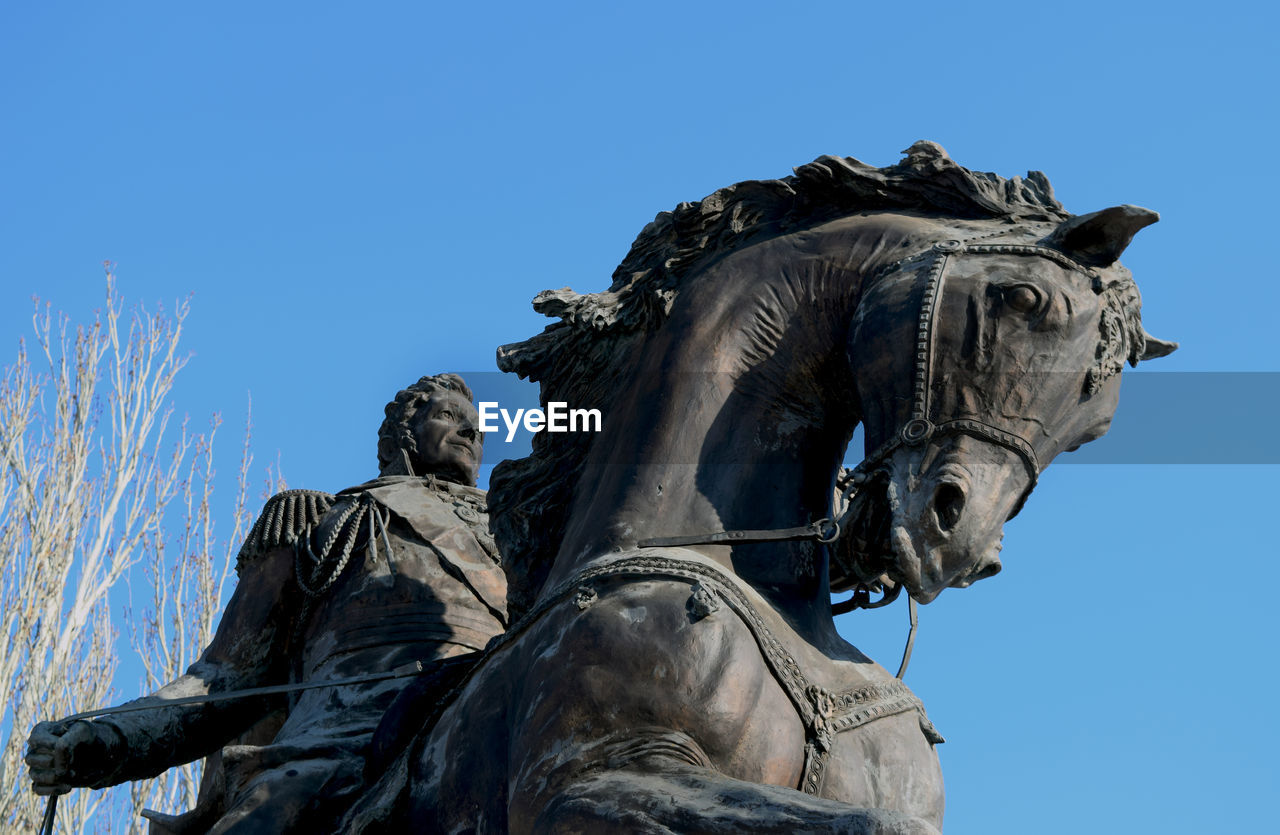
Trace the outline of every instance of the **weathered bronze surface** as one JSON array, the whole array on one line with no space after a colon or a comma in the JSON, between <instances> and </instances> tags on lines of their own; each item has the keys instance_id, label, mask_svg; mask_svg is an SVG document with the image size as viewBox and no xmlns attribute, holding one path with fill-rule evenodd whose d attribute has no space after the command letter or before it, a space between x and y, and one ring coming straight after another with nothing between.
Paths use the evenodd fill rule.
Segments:
<instances>
[{"instance_id":1,"label":"weathered bronze surface","mask_svg":"<svg viewBox=\"0 0 1280 835\"><path fill-rule=\"evenodd\" d=\"M293 682L324 681L475 652L506 626L505 582L488 529L484 493L474 487L482 447L470 391L458 376L445 375L421 380L389 403L378 446L381 478L334 495L292 490L271 499L240 552L238 585L209 647L185 675L137 704ZM327 832L362 789L366 753L379 720L409 679L305 690L290 697L240 699L129 712L90 721L40 723L31 734L27 758L37 793L59 793L74 785L104 786L147 777L210 753L198 807L182 817L152 815L152 832Z\"/></svg>"},{"instance_id":2,"label":"weathered bronze surface","mask_svg":"<svg viewBox=\"0 0 1280 835\"><path fill-rule=\"evenodd\" d=\"M937 832L943 820L943 787L935 746L943 740L908 687L836 634L830 592L904 589L920 604L999 572L1001 532L1055 456L1105 433L1117 403L1121 367L1174 350L1142 330L1138 290L1116 258L1155 214L1129 205L1073 217L1060 206L1042 174L1009 180L959 167L934 143L918 142L888 169L825 156L781 180L740 183L658 217L642 231L605 293L542 292L534 307L559 320L534 338L498 349L501 368L541 382L543 399L604 412L602 433L536 434L532 456L498 466L487 503L507 582L495 574L469 469L424 454L422 437L407 466L440 475L424 481L396 471L397 442L380 445L384 478L331 498L306 493L265 511L217 639L191 672L156 696L352 674L454 656L415 686L383 683L301 696L268 745L224 749L226 781L202 826L222 833L268 813L281 823L243 831L446 832ZM214 750L276 708L268 701L37 727L29 757L38 791L131 779ZM283 544L288 509L316 517L298 548ZM867 458L852 472L839 466L857 424L865 426ZM445 443L476 421L469 405L453 399L466 418L440 428ZM390 536L395 573L378 558L382 519ZM467 525L443 525L451 507Z\"/></svg>"},{"instance_id":3,"label":"weathered bronze surface","mask_svg":"<svg viewBox=\"0 0 1280 835\"><path fill-rule=\"evenodd\" d=\"M933 143L916 143L900 165L882 169L825 156L782 181L741 183L657 217L641 234L604 293L544 292L534 307L561 320L536 337L499 349L500 366L542 383L542 398L604 411L600 436L537 435L532 457L499 465L489 495L492 522L507 568L514 624L461 682L451 703L425 713L428 725L342 825L352 831L606 832L935 832L943 820L943 786L934 747L941 739L910 690L835 633L829 600L832 587L903 586L920 603L998 572L1001 530L1054 456L1104 433L1117 403L1120 367L1173 349L1144 335L1136 286L1115 258L1154 213L1126 206L1074 218L1059 206L1042 174L1011 180L961 169ZM857 423L865 425L868 460L844 480L846 533L834 548L822 545L829 523L785 541L761 541L758 531L801 528L831 516L840 461ZM748 532L740 544L714 541L724 531ZM705 544L662 545L684 535Z\"/></svg>"}]
</instances>

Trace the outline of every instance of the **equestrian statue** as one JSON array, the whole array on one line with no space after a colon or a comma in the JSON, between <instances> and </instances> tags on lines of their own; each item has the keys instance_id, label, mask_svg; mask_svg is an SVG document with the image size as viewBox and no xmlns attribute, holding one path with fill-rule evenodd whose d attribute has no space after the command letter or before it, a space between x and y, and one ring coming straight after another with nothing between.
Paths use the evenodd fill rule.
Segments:
<instances>
[{"instance_id":1,"label":"equestrian statue","mask_svg":"<svg viewBox=\"0 0 1280 835\"><path fill-rule=\"evenodd\" d=\"M821 157L782 179L738 183L659 215L642 230L604 292L544 291L533 307L556 320L537 336L498 348L499 367L541 384L541 403L601 411L601 432L535 433L531 456L497 466L487 495L488 527L497 543L506 588L487 562L483 518L448 535L468 564L456 566L440 519L420 527L413 504L468 502L474 470L438 476L423 487L375 482L337 497L366 520L367 534L348 540L331 504L304 536L273 534L247 565L267 577L251 597L274 632L219 637L172 695L285 679L316 687L327 677L392 673L412 659L427 675L380 691L340 755L281 796L314 816L255 831L305 831L325 814L323 829L357 833L938 833L945 797L935 746L943 741L916 695L897 677L841 638L834 625L832 594L853 591L838 612L907 593L914 606L998 573L1004 522L1017 513L1054 457L1105 434L1118 403L1121 366L1165 355L1177 347L1144 332L1138 288L1117 258L1156 213L1129 205L1076 216L1065 211L1040 172L1010 179L965 169L932 142L917 142L897 164L879 169L851 158ZM29 757L39 790L55 794L76 781L100 785L164 767L156 740L171 732L186 759L226 743L166 707L161 728L136 719L38 726ZM376 555L388 531L435 555L460 608L445 627L398 645L356 601L388 581ZM252 808L253 779L275 790L270 768L294 768L282 749L259 769L229 776L223 815ZM336 716L319 709L288 718L308 757L335 749ZM154 752L83 773L57 740L91 733L100 749ZM405 651L343 655L347 633L363 628ZM852 470L840 466L858 425L866 437L864 456ZM406 453L401 481L431 465ZM297 601L271 614L276 587ZM236 652L248 661L220 668Z\"/></svg>"},{"instance_id":2,"label":"equestrian statue","mask_svg":"<svg viewBox=\"0 0 1280 835\"><path fill-rule=\"evenodd\" d=\"M492 528L504 558L512 623L444 698L412 712L421 729L339 828L353 832L933 833L942 827L944 791L935 746L943 740L905 684L838 636L832 617L833 590L905 589L920 604L999 572L1002 531L1056 455L1103 435L1117 406L1121 365L1161 356L1177 347L1144 333L1137 287L1117 259L1139 229L1157 220L1156 213L1129 205L1073 217L1055 200L1044 174L1011 179L966 170L934 143L918 142L897 165L879 169L852 159L822 157L781 180L742 182L660 215L643 229L604 293L542 292L533 306L558 320L533 338L498 349L499 367L541 383L541 401L602 410L601 433L535 434L532 456L498 465L488 495ZM866 457L850 472L840 466L857 425L865 429Z\"/></svg>"}]
</instances>

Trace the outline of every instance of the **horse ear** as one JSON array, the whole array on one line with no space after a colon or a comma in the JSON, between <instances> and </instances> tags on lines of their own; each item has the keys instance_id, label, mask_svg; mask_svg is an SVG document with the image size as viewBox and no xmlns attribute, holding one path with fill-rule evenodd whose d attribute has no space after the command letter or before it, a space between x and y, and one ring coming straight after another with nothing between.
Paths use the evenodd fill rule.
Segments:
<instances>
[{"instance_id":1,"label":"horse ear","mask_svg":"<svg viewBox=\"0 0 1280 835\"><path fill-rule=\"evenodd\" d=\"M1139 230L1159 220L1159 215L1151 210L1131 205L1123 205L1073 217L1063 222L1047 239L1047 243L1085 264L1096 267L1106 267L1115 262Z\"/></svg>"},{"instance_id":2,"label":"horse ear","mask_svg":"<svg viewBox=\"0 0 1280 835\"><path fill-rule=\"evenodd\" d=\"M1166 356L1172 353L1179 347L1179 343L1159 339L1144 332L1145 346L1143 353L1139 358L1140 361L1144 361L1158 358Z\"/></svg>"}]
</instances>

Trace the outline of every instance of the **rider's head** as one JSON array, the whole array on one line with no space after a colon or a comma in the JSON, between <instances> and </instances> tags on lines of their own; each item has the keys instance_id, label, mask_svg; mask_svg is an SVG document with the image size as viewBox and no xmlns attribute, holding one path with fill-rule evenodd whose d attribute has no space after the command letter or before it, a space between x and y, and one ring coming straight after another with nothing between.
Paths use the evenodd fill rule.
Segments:
<instances>
[{"instance_id":1,"label":"rider's head","mask_svg":"<svg viewBox=\"0 0 1280 835\"><path fill-rule=\"evenodd\" d=\"M453 373L422 377L418 382L399 392L385 408L386 416L379 430L378 449L379 470L382 475L433 474L450 481L472 486L476 483L482 451L482 435L478 430L478 415L472 403L472 393L461 377Z\"/></svg>"}]
</instances>

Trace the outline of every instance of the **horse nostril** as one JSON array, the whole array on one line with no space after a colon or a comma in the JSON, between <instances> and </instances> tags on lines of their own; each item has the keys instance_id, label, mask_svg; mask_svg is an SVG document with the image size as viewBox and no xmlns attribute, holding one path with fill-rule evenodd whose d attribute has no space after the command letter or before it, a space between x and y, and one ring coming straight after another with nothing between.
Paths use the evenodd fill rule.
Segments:
<instances>
[{"instance_id":1,"label":"horse nostril","mask_svg":"<svg viewBox=\"0 0 1280 835\"><path fill-rule=\"evenodd\" d=\"M972 577L972 581L974 582L994 576L1000 572L1002 568L1001 562L997 559L993 560L978 570Z\"/></svg>"},{"instance_id":2,"label":"horse nostril","mask_svg":"<svg viewBox=\"0 0 1280 835\"><path fill-rule=\"evenodd\" d=\"M938 487L935 495L934 506L940 530L946 532L952 529L959 523L962 513L965 499L963 490L955 484L945 483Z\"/></svg>"}]
</instances>

